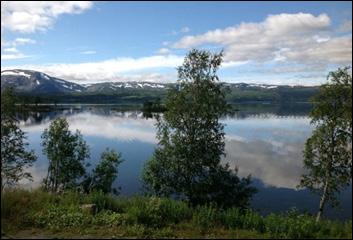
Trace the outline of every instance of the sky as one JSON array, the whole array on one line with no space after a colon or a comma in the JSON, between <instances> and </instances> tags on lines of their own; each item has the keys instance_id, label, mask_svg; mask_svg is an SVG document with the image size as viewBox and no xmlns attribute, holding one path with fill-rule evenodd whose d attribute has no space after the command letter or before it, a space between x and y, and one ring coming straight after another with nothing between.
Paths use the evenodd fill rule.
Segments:
<instances>
[{"instance_id":1,"label":"sky","mask_svg":"<svg viewBox=\"0 0 353 240\"><path fill-rule=\"evenodd\" d=\"M194 48L208 50L215 53L224 50L223 62L219 72L220 80L224 82L234 82L297 85L318 85L325 82L328 72L344 66L352 66L352 2L325 1L319 2L219 2L116 2L62 1L1 1L1 70L12 69L25 69L41 71L52 76L79 83L91 83L111 81L132 81L175 82L177 78L176 67L181 65L185 56L189 50Z\"/></svg>"}]
</instances>

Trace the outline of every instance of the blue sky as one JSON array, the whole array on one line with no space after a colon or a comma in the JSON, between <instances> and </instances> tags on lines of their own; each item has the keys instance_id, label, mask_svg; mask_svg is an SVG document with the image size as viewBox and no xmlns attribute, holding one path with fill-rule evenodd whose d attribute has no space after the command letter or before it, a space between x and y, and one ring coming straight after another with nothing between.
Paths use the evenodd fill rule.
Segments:
<instances>
[{"instance_id":1,"label":"blue sky","mask_svg":"<svg viewBox=\"0 0 353 240\"><path fill-rule=\"evenodd\" d=\"M190 48L207 49L214 52L224 48L224 63L219 73L222 81L277 84L293 84L315 85L324 82L329 71L341 66L352 65L352 2L175 2L26 2L2 1L1 20L1 70L15 68L39 70L51 75L80 83L111 81L139 81L174 82L177 78L175 68L182 63L183 58Z\"/></svg>"}]
</instances>

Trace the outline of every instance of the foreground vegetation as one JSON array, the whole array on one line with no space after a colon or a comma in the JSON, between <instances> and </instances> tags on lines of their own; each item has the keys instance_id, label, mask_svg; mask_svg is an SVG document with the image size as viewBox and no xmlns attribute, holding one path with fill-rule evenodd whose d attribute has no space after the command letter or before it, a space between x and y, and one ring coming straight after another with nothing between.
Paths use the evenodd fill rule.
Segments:
<instances>
[{"instance_id":1,"label":"foreground vegetation","mask_svg":"<svg viewBox=\"0 0 353 240\"><path fill-rule=\"evenodd\" d=\"M252 210L241 210L237 208L231 208L227 210L222 210L210 205L206 206L190 207L186 202L164 198L148 197L137 197L128 198L118 197L100 192L93 192L89 194L76 193L71 191L60 194L55 194L38 190L29 191L17 189L4 191L1 197L1 211L2 235L18 237L20 233L28 233L27 237L31 235L39 234L54 237L62 237L66 238L78 236L95 237L112 237L179 238L184 237L223 238L352 238L352 221L343 222L326 220L316 223L313 216L292 211L282 215L272 214L263 216ZM81 208L82 204L96 204L95 213Z\"/></svg>"}]
</instances>

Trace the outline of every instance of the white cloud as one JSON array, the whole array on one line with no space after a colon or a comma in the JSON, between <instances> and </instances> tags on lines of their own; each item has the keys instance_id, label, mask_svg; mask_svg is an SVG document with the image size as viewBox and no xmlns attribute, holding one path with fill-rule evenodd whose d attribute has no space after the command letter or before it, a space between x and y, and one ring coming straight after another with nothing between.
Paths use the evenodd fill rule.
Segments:
<instances>
[{"instance_id":1,"label":"white cloud","mask_svg":"<svg viewBox=\"0 0 353 240\"><path fill-rule=\"evenodd\" d=\"M170 53L170 49L166 48L160 48L157 52L157 53L162 54L169 54Z\"/></svg>"},{"instance_id":2,"label":"white cloud","mask_svg":"<svg viewBox=\"0 0 353 240\"><path fill-rule=\"evenodd\" d=\"M290 61L298 63L309 64L320 62L322 64L351 64L352 60L352 39L351 35L340 37L334 36L330 28L331 20L327 14L321 14L317 16L308 13L269 15L264 21L256 23L242 23L236 26L223 29L218 29L199 35L191 36L185 36L173 44L173 48L180 48L185 49L212 44L224 47L225 53L224 60L228 62L235 61L250 61L262 63L269 61Z\"/></svg>"},{"instance_id":3,"label":"white cloud","mask_svg":"<svg viewBox=\"0 0 353 240\"><path fill-rule=\"evenodd\" d=\"M249 61L230 61L228 62L223 62L222 64L222 68L225 68L239 66L244 65L249 63Z\"/></svg>"},{"instance_id":4,"label":"white cloud","mask_svg":"<svg viewBox=\"0 0 353 240\"><path fill-rule=\"evenodd\" d=\"M2 62L4 60L13 60L26 58L30 57L22 53L18 52L17 53L1 54L1 58Z\"/></svg>"},{"instance_id":5,"label":"white cloud","mask_svg":"<svg viewBox=\"0 0 353 240\"><path fill-rule=\"evenodd\" d=\"M17 38L11 43L15 46L20 45L31 44L35 44L36 42L35 40L27 38Z\"/></svg>"},{"instance_id":6,"label":"white cloud","mask_svg":"<svg viewBox=\"0 0 353 240\"><path fill-rule=\"evenodd\" d=\"M18 53L19 51L14 47L10 48L6 48L5 47L4 52L11 53Z\"/></svg>"},{"instance_id":7,"label":"white cloud","mask_svg":"<svg viewBox=\"0 0 353 240\"><path fill-rule=\"evenodd\" d=\"M317 35L313 36L313 38L316 42L321 43L322 42L326 42L330 40L330 37L320 36Z\"/></svg>"},{"instance_id":8,"label":"white cloud","mask_svg":"<svg viewBox=\"0 0 353 240\"><path fill-rule=\"evenodd\" d=\"M352 20L345 20L341 25L339 28L339 31L342 32L352 32Z\"/></svg>"},{"instance_id":9,"label":"white cloud","mask_svg":"<svg viewBox=\"0 0 353 240\"><path fill-rule=\"evenodd\" d=\"M62 14L78 14L92 7L93 3L89 1L2 1L1 6L1 27L2 31L6 29L11 31L25 33L33 33L37 31L44 31L51 27L54 23L57 17Z\"/></svg>"},{"instance_id":10,"label":"white cloud","mask_svg":"<svg viewBox=\"0 0 353 240\"><path fill-rule=\"evenodd\" d=\"M297 35L314 31L327 29L330 24L330 19L326 14L322 14L317 17L310 14L299 13L297 14L287 14L271 15L266 18L265 21L258 23L242 23L236 26L223 29L217 29L201 35L183 37L181 40L174 44L174 47L179 48L189 48L208 43L223 44L225 45L233 43L241 44L247 43L262 42L264 38L272 37L270 40L276 40L279 36L281 41L281 37L287 38L288 36Z\"/></svg>"},{"instance_id":11,"label":"white cloud","mask_svg":"<svg viewBox=\"0 0 353 240\"><path fill-rule=\"evenodd\" d=\"M90 50L86 51L81 52L81 54L88 55L96 54L96 51Z\"/></svg>"},{"instance_id":12,"label":"white cloud","mask_svg":"<svg viewBox=\"0 0 353 240\"><path fill-rule=\"evenodd\" d=\"M171 33L171 35L177 35L181 33L185 33L190 32L191 29L189 27L185 26L185 27L180 28L182 29L177 30L173 30Z\"/></svg>"},{"instance_id":13,"label":"white cloud","mask_svg":"<svg viewBox=\"0 0 353 240\"><path fill-rule=\"evenodd\" d=\"M185 27L181 28L180 32L182 33L186 33L190 31L190 28L188 27Z\"/></svg>"},{"instance_id":14,"label":"white cloud","mask_svg":"<svg viewBox=\"0 0 353 240\"><path fill-rule=\"evenodd\" d=\"M340 64L344 65L347 64L351 64L352 60L352 36L344 36L342 37L338 37L325 41L323 41L317 44L313 44L309 47L305 49L303 47L298 49L298 51L290 51L286 53L286 57L291 60L298 62L302 61L310 63L311 62L313 63L318 62Z\"/></svg>"},{"instance_id":15,"label":"white cloud","mask_svg":"<svg viewBox=\"0 0 353 240\"><path fill-rule=\"evenodd\" d=\"M3 46L10 46L14 47L22 45L31 44L35 44L36 42L35 40L28 38L16 38L16 39L11 41L7 41L3 40L2 45Z\"/></svg>"},{"instance_id":16,"label":"white cloud","mask_svg":"<svg viewBox=\"0 0 353 240\"><path fill-rule=\"evenodd\" d=\"M29 56L23 53L17 49L17 46L28 44L32 44L36 43L36 41L32 39L26 38L17 38L15 39L16 40L3 42L1 47L7 47L9 48L4 48L3 50L5 54L1 54L1 60L5 61L10 60L15 60L19 59L28 58Z\"/></svg>"},{"instance_id":17,"label":"white cloud","mask_svg":"<svg viewBox=\"0 0 353 240\"><path fill-rule=\"evenodd\" d=\"M92 62L68 64L63 63L47 65L29 65L2 67L1 70L12 69L26 69L40 71L53 76L75 81L80 82L85 82L96 81L96 82L126 79L130 79L136 77L142 80L147 77L152 80L153 79L157 81L167 80L163 75L146 73L135 76L131 74L132 72L164 68L174 68L180 65L183 61L183 57L175 55L168 55L164 56L160 55L140 58L121 58L113 59L97 62Z\"/></svg>"}]
</instances>

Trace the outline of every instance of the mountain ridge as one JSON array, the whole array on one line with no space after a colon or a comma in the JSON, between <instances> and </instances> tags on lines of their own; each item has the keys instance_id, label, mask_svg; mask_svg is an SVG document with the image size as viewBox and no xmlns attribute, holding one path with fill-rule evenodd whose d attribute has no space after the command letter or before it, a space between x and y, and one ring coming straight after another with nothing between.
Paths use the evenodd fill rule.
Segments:
<instances>
[{"instance_id":1,"label":"mountain ridge","mask_svg":"<svg viewBox=\"0 0 353 240\"><path fill-rule=\"evenodd\" d=\"M91 93L96 92L100 93L106 91L111 92L118 89L138 88L143 89L166 89L170 86L176 85L178 83L166 83L143 81L133 81L121 82L109 81L98 83L86 83L80 84L59 78L53 77L42 72L30 70L18 69L14 69L10 70L5 70L1 71L1 89L11 86L15 87L15 90L22 92L32 92L38 93L47 91L48 92L55 92L55 90L62 93L75 92L86 92ZM268 84L258 83L243 83L245 82L236 83L222 82L225 86L239 88L254 88L273 89L281 87L293 88L300 87L316 87L318 86L289 85ZM56 86L49 90L43 87L39 87L39 86L47 83L43 80L49 81Z\"/></svg>"},{"instance_id":2,"label":"mountain ridge","mask_svg":"<svg viewBox=\"0 0 353 240\"><path fill-rule=\"evenodd\" d=\"M14 87L15 91L23 96L27 96L25 101L34 102L33 97L40 98L45 102L69 102L112 103L141 103L159 98L162 99L167 95L167 90L177 86L177 83L155 83L146 81L114 82L107 82L87 84L79 84L58 78L52 77L44 73L36 71L17 69L7 70L1 72L1 91L9 87ZM318 87L279 85L270 84L234 83L222 82L222 87L227 88L226 100L231 103L244 102L308 102L310 98L318 92Z\"/></svg>"}]
</instances>

